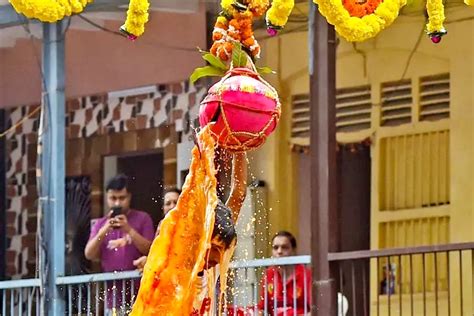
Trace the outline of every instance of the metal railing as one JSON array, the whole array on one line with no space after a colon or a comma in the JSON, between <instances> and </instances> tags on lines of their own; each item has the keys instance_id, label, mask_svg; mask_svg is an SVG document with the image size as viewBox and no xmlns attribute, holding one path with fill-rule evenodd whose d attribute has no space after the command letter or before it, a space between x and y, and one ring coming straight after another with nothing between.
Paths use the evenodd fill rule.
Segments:
<instances>
[{"instance_id":1,"label":"metal railing","mask_svg":"<svg viewBox=\"0 0 474 316\"><path fill-rule=\"evenodd\" d=\"M328 259L338 272L338 316L347 315L353 316L382 315L437 315L444 316L473 315L474 307L474 275L473 271L474 257L474 243L444 245L380 250L333 253L329 254ZM228 288L220 305L226 316L275 315L294 315L310 315L311 301L311 288L310 255L282 258L249 260L232 262L229 271ZM56 284L61 288L66 304L66 315L106 315L115 309L115 315L126 315L131 307L139 285L140 274L137 271L106 273L59 277ZM39 315L40 283L38 279L0 282L0 310L2 316L12 315Z\"/></svg>"},{"instance_id":2,"label":"metal railing","mask_svg":"<svg viewBox=\"0 0 474 316\"><path fill-rule=\"evenodd\" d=\"M311 307L310 302L311 272L309 267L311 260L311 256L295 256L273 259L263 259L239 261L233 262L230 267L229 275L228 290L226 294L226 301L223 307L224 311L224 315L236 315L240 316L251 315L256 315L258 311L266 315L273 315L279 313L290 315L308 315Z\"/></svg>"},{"instance_id":3,"label":"metal railing","mask_svg":"<svg viewBox=\"0 0 474 316\"><path fill-rule=\"evenodd\" d=\"M133 301L138 291L141 275L138 271L124 271L126 272L107 273L91 274L61 277L57 281L57 285L62 287L66 302L66 315L105 315L109 314L114 315L127 315L133 305Z\"/></svg>"},{"instance_id":4,"label":"metal railing","mask_svg":"<svg viewBox=\"0 0 474 316\"><path fill-rule=\"evenodd\" d=\"M474 310L473 305L473 255L474 243L452 244L391 249L333 253L328 256L329 261L336 265L338 270L338 281L339 291L349 300L349 315L427 315L446 316L473 315Z\"/></svg>"},{"instance_id":5,"label":"metal railing","mask_svg":"<svg viewBox=\"0 0 474 316\"><path fill-rule=\"evenodd\" d=\"M4 281L0 282L0 295L1 299L0 304L0 315L4 316L9 315L39 315L39 304L38 304L40 296L40 279L27 279L25 280L20 280Z\"/></svg>"}]
</instances>

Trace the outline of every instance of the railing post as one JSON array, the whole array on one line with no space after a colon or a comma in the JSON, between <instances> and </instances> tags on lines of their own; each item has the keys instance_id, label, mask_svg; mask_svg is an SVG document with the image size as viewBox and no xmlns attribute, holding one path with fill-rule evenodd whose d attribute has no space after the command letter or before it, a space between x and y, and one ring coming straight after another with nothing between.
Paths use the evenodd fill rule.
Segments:
<instances>
[{"instance_id":1,"label":"railing post","mask_svg":"<svg viewBox=\"0 0 474 316\"><path fill-rule=\"evenodd\" d=\"M6 191L7 154L6 145L6 141L5 137L1 137L0 140L0 257L1 258L0 263L0 280L3 280L5 278L6 266L6 260L2 258L7 258L6 257L6 213L7 205L6 200L7 196ZM2 132L7 129L7 115L6 110L0 108L0 131ZM0 300L0 307L2 303Z\"/></svg>"},{"instance_id":2,"label":"railing post","mask_svg":"<svg viewBox=\"0 0 474 316\"><path fill-rule=\"evenodd\" d=\"M44 118L42 129L40 129L42 145L41 168L40 178L41 182L40 193L42 224L42 240L40 269L42 277L42 284L45 288L42 294L43 314L53 316L65 316L65 302L56 283L57 277L64 275L65 269L65 74L65 39L64 22L56 23L43 23L43 61L42 66L44 77L43 119Z\"/></svg>"},{"instance_id":3,"label":"railing post","mask_svg":"<svg viewBox=\"0 0 474 316\"><path fill-rule=\"evenodd\" d=\"M313 281L312 290L312 315L321 316L337 316L337 290L336 283L337 267L328 261L328 253L337 251L338 245L338 221L336 199L337 190L336 181L337 168L336 159L335 97L336 45L335 29L327 23L326 19L317 12L316 5L310 2L309 44L310 54L309 66L310 70L310 135L311 183L310 187L311 207L311 248Z\"/></svg>"}]
</instances>

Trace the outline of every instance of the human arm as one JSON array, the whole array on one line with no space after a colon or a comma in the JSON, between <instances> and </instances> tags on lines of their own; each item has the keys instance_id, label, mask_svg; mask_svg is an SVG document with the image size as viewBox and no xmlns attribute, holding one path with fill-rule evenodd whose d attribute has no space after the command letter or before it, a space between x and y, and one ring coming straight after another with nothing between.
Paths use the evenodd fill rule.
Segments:
<instances>
[{"instance_id":1,"label":"human arm","mask_svg":"<svg viewBox=\"0 0 474 316\"><path fill-rule=\"evenodd\" d=\"M145 264L146 264L147 256L143 256L133 261L133 265L137 267L137 270L142 271L143 271Z\"/></svg>"},{"instance_id":2,"label":"human arm","mask_svg":"<svg viewBox=\"0 0 474 316\"><path fill-rule=\"evenodd\" d=\"M241 208L246 196L247 186L247 160L246 153L235 153L233 157L232 168L232 185L230 194L226 204L232 211L232 215L234 223L237 221Z\"/></svg>"},{"instance_id":3,"label":"human arm","mask_svg":"<svg viewBox=\"0 0 474 316\"><path fill-rule=\"evenodd\" d=\"M113 220L113 227L121 230L129 235L133 244L139 251L142 255L147 255L151 246L154 233L153 230L153 226L151 220L147 218L140 231L137 230L130 225L126 216L122 214L117 216Z\"/></svg>"},{"instance_id":4,"label":"human arm","mask_svg":"<svg viewBox=\"0 0 474 316\"><path fill-rule=\"evenodd\" d=\"M91 260L100 260L100 255L101 245L104 239L108 232L112 230L112 226L110 220L111 212L108 213L107 220L102 224L97 223L92 229L91 234L89 240L86 245L84 252L86 259Z\"/></svg>"}]
</instances>

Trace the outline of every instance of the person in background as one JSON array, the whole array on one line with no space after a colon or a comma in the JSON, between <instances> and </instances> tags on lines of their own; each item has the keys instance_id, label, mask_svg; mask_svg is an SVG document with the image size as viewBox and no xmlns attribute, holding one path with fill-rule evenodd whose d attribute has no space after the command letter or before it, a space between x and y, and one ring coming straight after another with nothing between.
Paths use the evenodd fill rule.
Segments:
<instances>
[{"instance_id":1,"label":"person in background","mask_svg":"<svg viewBox=\"0 0 474 316\"><path fill-rule=\"evenodd\" d=\"M106 186L106 198L107 204L106 215L98 220L91 229L89 240L85 248L85 257L89 260L98 260L101 264L102 272L111 272L133 270L136 268L132 262L143 255L147 255L151 245L154 235L154 229L151 217L145 212L137 210L131 209L130 206L132 195L129 190L128 177L122 174L116 176L109 180ZM122 282L118 282L117 286L113 288L112 284L108 284L107 289L107 309L109 309L109 314L120 308L122 304ZM128 284L126 291L128 298L130 297L130 285ZM114 292L116 295L114 299Z\"/></svg>"},{"instance_id":2,"label":"person in background","mask_svg":"<svg viewBox=\"0 0 474 316\"><path fill-rule=\"evenodd\" d=\"M175 187L171 187L164 191L163 200L163 219L177 204L178 198L182 191ZM144 255L133 261L133 265L139 270L142 271L144 266L146 262L147 257L148 256ZM161 220L158 225L155 233L155 237L158 236L162 220Z\"/></svg>"},{"instance_id":3,"label":"person in background","mask_svg":"<svg viewBox=\"0 0 474 316\"><path fill-rule=\"evenodd\" d=\"M301 263L295 266L287 265L271 267L267 268L261 282L260 300L258 306L260 316L264 314L264 310L269 315L281 316L285 315L292 316L309 314L311 309L311 270ZM296 255L297 243L295 237L290 233L286 231L279 231L274 236L272 240L272 258L278 258L292 256Z\"/></svg>"},{"instance_id":4,"label":"person in background","mask_svg":"<svg viewBox=\"0 0 474 316\"><path fill-rule=\"evenodd\" d=\"M282 316L311 315L311 291L312 281L311 270L303 264L286 265L270 267L266 270L261 283L260 300L258 306L259 315L264 315L265 310L267 315ZM296 238L288 231L279 231L274 236L272 240L272 258L278 258L296 256L297 244ZM338 316L345 316L348 310L348 300L340 293L338 293Z\"/></svg>"},{"instance_id":5,"label":"person in background","mask_svg":"<svg viewBox=\"0 0 474 316\"><path fill-rule=\"evenodd\" d=\"M171 187L171 188L166 189L163 196L163 217L165 217L168 212L174 208L177 204L178 199L180 194L181 194L181 190L175 187Z\"/></svg>"},{"instance_id":6,"label":"person in background","mask_svg":"<svg viewBox=\"0 0 474 316\"><path fill-rule=\"evenodd\" d=\"M235 223L239 216L240 211L246 196L247 188L247 158L245 153L234 153L232 160L232 183L229 197L225 204L219 199L215 211L215 220L212 234L211 245L205 256L206 259L204 269L198 273L198 277L195 285L198 290L193 302L193 311L191 316L216 315L214 308L216 306L210 306L211 300L209 296L207 285L208 280L207 275L207 270L216 268L221 263L224 254L232 245L236 241L237 235L235 229ZM147 257L145 256L135 261L136 268L142 271L146 263Z\"/></svg>"}]
</instances>

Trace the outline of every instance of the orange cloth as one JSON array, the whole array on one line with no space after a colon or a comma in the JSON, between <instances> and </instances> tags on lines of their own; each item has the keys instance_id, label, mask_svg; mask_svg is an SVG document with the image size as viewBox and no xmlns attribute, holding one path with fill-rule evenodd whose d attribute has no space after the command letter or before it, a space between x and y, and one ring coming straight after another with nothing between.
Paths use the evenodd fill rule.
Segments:
<instances>
[{"instance_id":1,"label":"orange cloth","mask_svg":"<svg viewBox=\"0 0 474 316\"><path fill-rule=\"evenodd\" d=\"M171 210L163 220L159 234L155 239L151 247L144 270L137 298L130 316L158 315L163 316L175 316L190 315L193 309L193 302L197 291L196 287L197 275L204 267L206 251L210 246L217 202L215 169L214 162L214 140L206 127L198 135L200 150L195 146L192 152L192 160L189 173L186 179L175 209Z\"/></svg>"}]
</instances>

